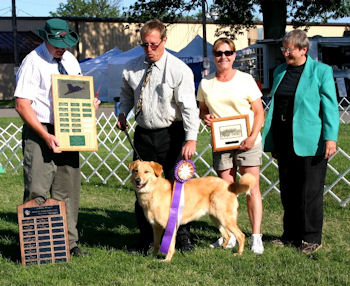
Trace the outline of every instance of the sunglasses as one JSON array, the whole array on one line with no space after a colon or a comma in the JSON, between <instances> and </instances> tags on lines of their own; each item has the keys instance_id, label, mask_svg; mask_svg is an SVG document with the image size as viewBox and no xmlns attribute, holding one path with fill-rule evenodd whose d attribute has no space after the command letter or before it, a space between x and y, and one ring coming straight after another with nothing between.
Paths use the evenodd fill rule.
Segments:
<instances>
[{"instance_id":1,"label":"sunglasses","mask_svg":"<svg viewBox=\"0 0 350 286\"><path fill-rule=\"evenodd\" d=\"M227 50L225 51L215 51L214 54L215 57L221 57L223 54L227 57L232 56L234 53L234 51Z\"/></svg>"},{"instance_id":2,"label":"sunglasses","mask_svg":"<svg viewBox=\"0 0 350 286\"><path fill-rule=\"evenodd\" d=\"M161 40L158 44L150 43L141 43L140 46L146 49L148 49L149 46L152 50L156 50L162 42L164 40Z\"/></svg>"}]
</instances>

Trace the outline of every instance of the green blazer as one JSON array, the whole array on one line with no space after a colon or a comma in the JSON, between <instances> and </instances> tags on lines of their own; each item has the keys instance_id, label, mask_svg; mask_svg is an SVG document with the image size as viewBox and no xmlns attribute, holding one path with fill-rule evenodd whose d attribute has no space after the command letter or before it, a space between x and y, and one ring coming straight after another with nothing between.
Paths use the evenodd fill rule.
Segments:
<instances>
[{"instance_id":1,"label":"green blazer","mask_svg":"<svg viewBox=\"0 0 350 286\"><path fill-rule=\"evenodd\" d=\"M331 67L323 63L317 62L307 55L307 59L304 70L300 78L295 94L293 117L293 144L295 153L299 156L309 156L320 155L324 153L324 145L326 140L337 141L339 125L339 112L335 86L332 69ZM278 66L274 72L274 79L271 92L272 96L270 108L267 115L263 131L263 141L264 151L271 152L275 152L272 136L271 126L274 107L274 95L280 83L286 72L287 64L285 63Z\"/></svg>"}]
</instances>

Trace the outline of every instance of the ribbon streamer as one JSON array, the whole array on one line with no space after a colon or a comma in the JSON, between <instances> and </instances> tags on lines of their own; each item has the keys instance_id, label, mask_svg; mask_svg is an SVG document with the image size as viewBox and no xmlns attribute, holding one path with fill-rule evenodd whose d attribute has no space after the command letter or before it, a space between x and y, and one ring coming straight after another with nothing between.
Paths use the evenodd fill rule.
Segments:
<instances>
[{"instance_id":1,"label":"ribbon streamer","mask_svg":"<svg viewBox=\"0 0 350 286\"><path fill-rule=\"evenodd\" d=\"M182 211L180 215L178 211L179 209L181 198L182 195L183 197L183 183L181 183L175 182L174 190L174 194L171 206L170 211L168 222L166 229L164 233L160 249L160 252L167 254L169 249L170 245L175 229L176 227L177 229L180 224L182 215ZM182 208L183 210L183 205Z\"/></svg>"},{"instance_id":2,"label":"ribbon streamer","mask_svg":"<svg viewBox=\"0 0 350 286\"><path fill-rule=\"evenodd\" d=\"M195 169L194 162L181 160L177 165L175 169L175 176L176 180L174 183L174 192L168 220L167 226L164 233L160 249L160 252L166 254L168 253L172 238L174 234L175 228L177 229L180 225L182 216L182 212L184 207L184 182L188 181L194 175Z\"/></svg>"}]
</instances>

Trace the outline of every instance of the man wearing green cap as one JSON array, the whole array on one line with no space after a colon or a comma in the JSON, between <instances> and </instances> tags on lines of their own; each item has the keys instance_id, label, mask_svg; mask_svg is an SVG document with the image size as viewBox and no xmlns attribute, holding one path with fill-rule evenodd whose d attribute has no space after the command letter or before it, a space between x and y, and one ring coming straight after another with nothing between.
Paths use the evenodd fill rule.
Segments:
<instances>
[{"instance_id":1,"label":"man wearing green cap","mask_svg":"<svg viewBox=\"0 0 350 286\"><path fill-rule=\"evenodd\" d=\"M40 37L45 41L25 57L16 76L17 84L15 92L16 104L16 110L24 121L22 133L24 188L24 202L33 199L39 204L44 203L49 193L53 199L65 201L66 205L70 251L72 256L78 256L84 254L81 249L77 246L78 236L77 224L80 196L80 186L81 180L80 175L79 152L61 152L56 149L60 144L54 134L53 117L53 108L51 90L51 74L58 74L81 75L80 65L75 57L66 49L76 45L78 41L78 36L74 31L70 30L66 21L59 19L51 19L46 22L44 29L38 29ZM95 99L95 109L101 103Z\"/></svg>"}]
</instances>

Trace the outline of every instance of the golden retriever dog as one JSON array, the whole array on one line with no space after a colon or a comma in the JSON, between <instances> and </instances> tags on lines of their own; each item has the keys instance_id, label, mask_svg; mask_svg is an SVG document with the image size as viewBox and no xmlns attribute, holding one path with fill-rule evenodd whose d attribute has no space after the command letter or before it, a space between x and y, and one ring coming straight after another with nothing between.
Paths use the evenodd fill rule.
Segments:
<instances>
[{"instance_id":1,"label":"golden retriever dog","mask_svg":"<svg viewBox=\"0 0 350 286\"><path fill-rule=\"evenodd\" d=\"M224 240L222 246L226 247L232 232L235 236L239 244L238 255L242 255L244 248L245 240L245 236L237 225L238 208L239 204L236 196L241 193L251 194L248 192L256 183L255 177L250 174L246 174L241 177L239 183L229 184L221 178L212 176L192 179L184 183L184 206L182 215L181 224L187 224L188 222L200 219L200 218L208 213L215 226L217 226ZM138 201L142 208L147 219L153 228L154 242L154 249L153 254L156 256L159 250L162 236L167 225L172 199L173 185L174 184L162 177L162 166L155 162L150 162L137 160L129 164L129 168L132 173L131 179L134 186ZM167 254L164 261L171 261L175 251L176 231L175 231Z\"/></svg>"}]
</instances>

